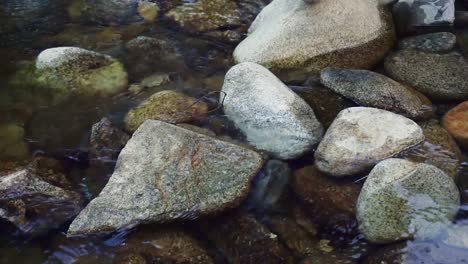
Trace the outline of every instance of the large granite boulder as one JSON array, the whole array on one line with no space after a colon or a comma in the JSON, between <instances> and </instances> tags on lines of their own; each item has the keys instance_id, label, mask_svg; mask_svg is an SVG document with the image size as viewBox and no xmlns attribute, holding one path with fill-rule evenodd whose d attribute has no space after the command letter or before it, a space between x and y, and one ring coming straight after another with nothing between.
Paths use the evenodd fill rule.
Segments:
<instances>
[{"instance_id":1,"label":"large granite boulder","mask_svg":"<svg viewBox=\"0 0 468 264\"><path fill-rule=\"evenodd\" d=\"M319 145L315 153L315 157L317 168L321 171L336 177L340 177L362 173L372 168L375 164L423 141L424 137L422 130L415 122L400 115L395 114L391 112L374 108L360 107L353 107L341 111L327 131L323 139Z\"/></svg>"},{"instance_id":2,"label":"large granite boulder","mask_svg":"<svg viewBox=\"0 0 468 264\"><path fill-rule=\"evenodd\" d=\"M392 78L416 89L433 100L464 100L468 99L468 63L462 55L456 52L441 54L425 52L413 49L403 49L388 56L385 61L385 70Z\"/></svg>"},{"instance_id":3,"label":"large granite boulder","mask_svg":"<svg viewBox=\"0 0 468 264\"><path fill-rule=\"evenodd\" d=\"M376 165L367 178L359 197L357 204L357 216L361 231L368 240L377 243L386 243L409 238L430 238L438 233L454 219L460 203L460 193L452 178L439 169L431 165L398 159L388 159Z\"/></svg>"},{"instance_id":4,"label":"large granite boulder","mask_svg":"<svg viewBox=\"0 0 468 264\"><path fill-rule=\"evenodd\" d=\"M376 64L392 48L394 37L393 26L390 12L373 0L364 0L350 1L346 0L324 1L315 1L311 3L301 0L275 0L261 11L249 29L248 37L238 45L234 53L235 62L254 62L269 68L283 79L302 79L310 73L316 73L328 66L352 68L369 68Z\"/></svg>"},{"instance_id":5,"label":"large granite boulder","mask_svg":"<svg viewBox=\"0 0 468 264\"><path fill-rule=\"evenodd\" d=\"M367 70L343 69L329 67L321 71L321 82L326 86L336 92L352 100L360 105L378 108L401 114L407 117L415 119L429 117L433 112L433 108L431 102L425 96L411 88L403 85L383 75Z\"/></svg>"},{"instance_id":6,"label":"large granite boulder","mask_svg":"<svg viewBox=\"0 0 468 264\"><path fill-rule=\"evenodd\" d=\"M203 215L220 211L237 206L247 194L250 188L250 181L261 167L263 162L260 155L251 150L207 136L190 131L177 126L159 121L148 120L136 131L120 154L114 173L107 184L98 197L91 201L70 226L67 234L72 235L109 231L137 225L141 223L164 222L180 219L193 219Z\"/></svg>"},{"instance_id":7,"label":"large granite boulder","mask_svg":"<svg viewBox=\"0 0 468 264\"><path fill-rule=\"evenodd\" d=\"M226 75L222 91L226 95L223 102L224 112L246 136L248 141L257 148L271 152L275 156L282 159L290 159L298 157L311 150L314 144L318 143L323 133L323 127L316 118L314 112L307 103L285 85L274 75L270 71L258 64L248 62L239 64L231 68Z\"/></svg>"}]
</instances>

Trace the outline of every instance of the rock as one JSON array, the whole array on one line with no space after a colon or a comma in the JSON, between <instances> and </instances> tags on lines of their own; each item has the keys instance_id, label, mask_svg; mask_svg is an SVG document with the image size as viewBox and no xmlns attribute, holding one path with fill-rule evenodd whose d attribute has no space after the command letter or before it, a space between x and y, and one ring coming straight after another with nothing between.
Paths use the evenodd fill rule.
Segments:
<instances>
[{"instance_id":1,"label":"rock","mask_svg":"<svg viewBox=\"0 0 468 264\"><path fill-rule=\"evenodd\" d=\"M128 22L137 12L138 4L139 0L83 0L83 6L81 14L81 19L86 22L102 24L103 25L111 25L122 24Z\"/></svg>"},{"instance_id":2,"label":"rock","mask_svg":"<svg viewBox=\"0 0 468 264\"><path fill-rule=\"evenodd\" d=\"M415 49L420 50L425 52L442 53L451 51L455 46L457 41L456 37L453 33L447 32L438 32L436 33L432 33L410 37L404 39L400 41L398 45L400 49Z\"/></svg>"},{"instance_id":3,"label":"rock","mask_svg":"<svg viewBox=\"0 0 468 264\"><path fill-rule=\"evenodd\" d=\"M355 212L356 202L358 198L360 190L360 186L352 182L345 182L325 176L319 172L315 166L308 166L294 172L293 191L303 201L308 213L316 223L319 223L322 228L331 229L330 227L342 226L346 233L352 233L356 231L352 229L356 225Z\"/></svg>"},{"instance_id":4,"label":"rock","mask_svg":"<svg viewBox=\"0 0 468 264\"><path fill-rule=\"evenodd\" d=\"M0 124L0 160L5 161L3 160L18 159L24 159L28 157L29 153L29 145L25 142L24 137L25 132L23 127L17 124L11 123L5 124Z\"/></svg>"},{"instance_id":5,"label":"rock","mask_svg":"<svg viewBox=\"0 0 468 264\"><path fill-rule=\"evenodd\" d=\"M160 10L159 6L155 3L140 1L138 4L138 13L144 20L148 22L152 22L155 21L160 11Z\"/></svg>"},{"instance_id":6,"label":"rock","mask_svg":"<svg viewBox=\"0 0 468 264\"><path fill-rule=\"evenodd\" d=\"M217 212L237 206L247 194L250 188L250 181L263 164L261 156L254 151L225 142L159 121L148 120L136 131L120 154L114 173L100 195L89 203L71 225L68 231L68 235L86 234L107 231L112 231L122 228L137 225L141 223L160 222L182 219L193 219L199 216ZM141 159L141 157L152 157L148 159Z\"/></svg>"},{"instance_id":7,"label":"rock","mask_svg":"<svg viewBox=\"0 0 468 264\"><path fill-rule=\"evenodd\" d=\"M289 86L295 92L309 104L314 111L317 118L323 125L326 130L329 127L339 112L346 108L356 106L356 104L344 97L321 85L315 85L311 86L302 87L298 86Z\"/></svg>"},{"instance_id":8,"label":"rock","mask_svg":"<svg viewBox=\"0 0 468 264\"><path fill-rule=\"evenodd\" d=\"M253 187L247 201L248 206L260 212L273 210L277 207L281 197L285 194L289 186L289 182L291 173L291 169L289 168L288 164L278 160L269 160L260 173L256 177L253 182Z\"/></svg>"},{"instance_id":9,"label":"rock","mask_svg":"<svg viewBox=\"0 0 468 264\"><path fill-rule=\"evenodd\" d=\"M68 182L63 174L51 173L46 173L32 169L24 169L5 175L0 175L0 192L2 199L0 203L0 218L12 224L24 234L33 235L40 235L57 228L75 216L79 211L81 207L81 199L78 193L60 187L54 184L62 182Z\"/></svg>"},{"instance_id":10,"label":"rock","mask_svg":"<svg viewBox=\"0 0 468 264\"><path fill-rule=\"evenodd\" d=\"M408 49L404 49L388 56L385 61L385 69L390 76L394 79L410 86L416 89L430 98L434 100L463 100L468 98L468 64L465 59L461 54L454 52L443 54L428 53L416 50Z\"/></svg>"},{"instance_id":11,"label":"rock","mask_svg":"<svg viewBox=\"0 0 468 264\"><path fill-rule=\"evenodd\" d=\"M393 7L393 14L398 31L402 33L409 33L413 32L419 28L435 26L441 26L452 25L455 19L455 0L399 0Z\"/></svg>"},{"instance_id":12,"label":"rock","mask_svg":"<svg viewBox=\"0 0 468 264\"><path fill-rule=\"evenodd\" d=\"M324 136L315 153L315 157L317 168L323 172L338 177L363 173L372 168L375 164L423 141L424 137L422 130L416 123L404 117L387 111L374 108L360 107L353 107L341 111Z\"/></svg>"},{"instance_id":13,"label":"rock","mask_svg":"<svg viewBox=\"0 0 468 264\"><path fill-rule=\"evenodd\" d=\"M125 125L127 130L133 132L144 122L150 119L159 120L175 124L178 123L190 122L203 117L208 113L208 105L204 102L172 90L165 90L154 94L137 106L129 111L125 117Z\"/></svg>"},{"instance_id":14,"label":"rock","mask_svg":"<svg viewBox=\"0 0 468 264\"><path fill-rule=\"evenodd\" d=\"M139 84L146 88L150 88L160 86L170 81L170 76L167 74L152 74L152 75L145 77Z\"/></svg>"},{"instance_id":15,"label":"rock","mask_svg":"<svg viewBox=\"0 0 468 264\"><path fill-rule=\"evenodd\" d=\"M468 101L465 101L452 109L448 112L446 114L443 119L443 125L448 131L457 141L463 147L468 149Z\"/></svg>"},{"instance_id":16,"label":"rock","mask_svg":"<svg viewBox=\"0 0 468 264\"><path fill-rule=\"evenodd\" d=\"M243 213L234 213L223 217L214 219L211 221L206 221L201 224L201 229L208 239L225 257L228 263L296 263L288 250L280 242L276 234L272 233L263 225L255 219L252 215Z\"/></svg>"},{"instance_id":17,"label":"rock","mask_svg":"<svg viewBox=\"0 0 468 264\"><path fill-rule=\"evenodd\" d=\"M129 41L125 45L125 52L122 56L121 60L125 65L133 81L139 81L144 78L157 72L182 72L186 67L182 56L178 49L178 44L171 39L163 37L159 38L153 38L144 36L140 36Z\"/></svg>"},{"instance_id":18,"label":"rock","mask_svg":"<svg viewBox=\"0 0 468 264\"><path fill-rule=\"evenodd\" d=\"M200 127L193 125L185 123L181 123L176 125L185 129L190 130L196 133L202 134L207 136L216 137L216 133L209 129L208 128Z\"/></svg>"},{"instance_id":19,"label":"rock","mask_svg":"<svg viewBox=\"0 0 468 264\"><path fill-rule=\"evenodd\" d=\"M91 158L94 159L112 160L115 159L120 151L125 145L129 139L129 135L119 128L114 126L108 118L103 118L97 123L93 125L91 129L90 142L90 148Z\"/></svg>"},{"instance_id":20,"label":"rock","mask_svg":"<svg viewBox=\"0 0 468 264\"><path fill-rule=\"evenodd\" d=\"M226 42L237 43L240 41L254 17L265 5L266 0L254 1L255 2L242 0L240 1L231 0L200 0L193 2L187 2L179 6L172 9L165 16L174 22L185 31L194 34L201 34L205 36Z\"/></svg>"},{"instance_id":21,"label":"rock","mask_svg":"<svg viewBox=\"0 0 468 264\"><path fill-rule=\"evenodd\" d=\"M338 93L352 100L360 105L378 108L401 114L410 118L414 118L419 119L427 117L433 114L433 108L431 102L425 96L410 88L400 84L385 76L377 73L365 70L357 70L333 68L327 68L321 71L321 81L325 86Z\"/></svg>"},{"instance_id":22,"label":"rock","mask_svg":"<svg viewBox=\"0 0 468 264\"><path fill-rule=\"evenodd\" d=\"M56 48L52 48L42 51L38 56L36 62L36 66L39 77L39 82L50 89L52 93L56 93L63 94L63 97L68 97L72 94L88 96L107 96L117 94L127 88L127 74L124 69L122 64L110 56L75 47L60 47Z\"/></svg>"},{"instance_id":23,"label":"rock","mask_svg":"<svg viewBox=\"0 0 468 264\"><path fill-rule=\"evenodd\" d=\"M400 159L387 159L376 165L367 178L357 202L357 217L361 231L369 241L377 243L386 243L410 238L430 238L437 234L441 229L452 221L457 213L460 202L460 194L457 187L452 179L442 171L434 166L426 164L412 162Z\"/></svg>"},{"instance_id":24,"label":"rock","mask_svg":"<svg viewBox=\"0 0 468 264\"><path fill-rule=\"evenodd\" d=\"M274 0L271 4L264 8L250 27L248 37L237 46L234 52L234 58L236 62L255 62L268 68L283 79L302 79L311 73L317 73L322 69L328 66L332 66L348 68L371 68L392 48L394 37L393 27L390 14L374 0L361 0L352 2L344 0L334 1L319 1L313 4L308 4L301 0Z\"/></svg>"},{"instance_id":25,"label":"rock","mask_svg":"<svg viewBox=\"0 0 468 264\"><path fill-rule=\"evenodd\" d=\"M276 157L283 159L289 159L296 158L311 150L312 146L319 141L323 133L323 127L317 120L313 110L298 95L293 92L267 69L255 63L241 63L231 68L226 75L222 91L226 94L223 104L224 112L247 137L248 141L257 148L271 152Z\"/></svg>"},{"instance_id":26,"label":"rock","mask_svg":"<svg viewBox=\"0 0 468 264\"><path fill-rule=\"evenodd\" d=\"M212 259L200 242L189 233L182 229L171 227L161 227L159 228L146 228L139 230L135 233L131 234L123 246L117 249L118 253L116 259L113 263L201 263L214 263Z\"/></svg>"},{"instance_id":27,"label":"rock","mask_svg":"<svg viewBox=\"0 0 468 264\"><path fill-rule=\"evenodd\" d=\"M397 156L411 161L425 163L435 166L442 170L454 179L458 178L457 177L460 164L461 152L459 148L449 133L441 126L439 124L438 120L433 119L419 124L423 130L425 141L421 144L415 147L402 152Z\"/></svg>"}]
</instances>

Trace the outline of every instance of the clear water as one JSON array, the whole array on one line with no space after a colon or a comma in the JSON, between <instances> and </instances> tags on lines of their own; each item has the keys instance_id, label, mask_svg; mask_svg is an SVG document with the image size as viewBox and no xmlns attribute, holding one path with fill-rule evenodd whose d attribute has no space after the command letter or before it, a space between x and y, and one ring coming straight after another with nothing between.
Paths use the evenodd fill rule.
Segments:
<instances>
[{"instance_id":1,"label":"clear water","mask_svg":"<svg viewBox=\"0 0 468 264\"><path fill-rule=\"evenodd\" d=\"M204 100L215 110L197 125L210 128L218 135L226 135L238 140L243 138L225 118L216 103L225 73L233 63L231 56L234 46L182 32L169 23L146 24L138 21L120 25L104 26L67 21L62 18L65 8L72 1L59 1L53 4L63 7L50 10L31 23L22 25L23 31L11 31L11 21L24 21L22 8L37 4L40 11L40 4L53 1L20 1L0 0L0 10L15 1L14 12L9 15L0 17L0 31L8 32L0 36L0 116L0 124L14 123L24 128L31 155L20 158L2 158L0 169L16 162L21 163L35 155L44 155L60 159L67 167L68 175L79 192L89 201L99 193L112 173L115 160L96 167L88 158L90 127L104 116L111 118L116 124L121 124L123 117L128 110L155 92L168 89L174 89ZM47 48L59 46L78 46L119 57L125 56L121 48L127 41L141 35L170 39L177 46L181 56L181 65L156 65L157 71L169 73L171 82L153 89L148 89L137 95L125 93L106 99L92 98L71 100L59 105L52 106L28 94L28 86L22 92L8 84L18 70L36 57L39 52ZM137 236L136 248L151 242L146 238L138 239L138 234L156 232L160 226L152 225L139 227L133 230L123 230L107 236L94 237L66 238L65 233L69 223L40 237L31 238L12 231L6 223L0 223L0 263L113 263L117 261L116 257L122 249L130 244L129 239ZM313 260L309 263L355 263L361 261L369 254L379 250L379 246L369 246L357 231L355 221L325 223L317 217L313 239L306 239L302 233L286 224L286 232L298 248L307 248L311 242L319 253L309 253ZM415 251L414 263L443 263L456 255L468 260L468 251L441 246L435 241L411 241L406 250ZM205 221L222 223L222 215L209 220L203 219L188 223L180 223L162 228L182 228L201 241L216 262L223 263L227 261L213 243L209 242L201 227ZM255 212L255 218L271 228L272 219L279 216L291 217L291 212L282 208L275 213ZM338 113L334 104L354 105L334 95L316 110L325 113ZM468 196L468 161L460 165L459 183L465 203ZM308 83L290 86L300 94L315 93L319 88L314 88ZM312 162L311 155L289 163L294 170ZM424 153L418 150L411 155L419 155L423 158L429 154L438 155L439 148L426 148ZM290 205L301 204L293 195L286 195L283 202ZM457 222L468 218L468 206L463 204ZM138 81L138 69L130 77L131 81ZM288 246L288 241L280 235L280 244ZM305 258L295 254L295 261ZM324 116L324 120L330 121L333 117ZM440 258L443 262L432 262Z\"/></svg>"}]
</instances>

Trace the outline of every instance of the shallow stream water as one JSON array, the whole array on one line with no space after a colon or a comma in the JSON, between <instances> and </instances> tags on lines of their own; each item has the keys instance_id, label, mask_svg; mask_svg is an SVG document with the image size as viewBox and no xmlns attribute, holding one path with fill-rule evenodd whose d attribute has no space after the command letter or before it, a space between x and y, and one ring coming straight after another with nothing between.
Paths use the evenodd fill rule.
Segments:
<instances>
[{"instance_id":1,"label":"shallow stream water","mask_svg":"<svg viewBox=\"0 0 468 264\"><path fill-rule=\"evenodd\" d=\"M207 102L212 110L208 116L195 125L210 128L219 136L227 136L243 142L243 137L227 119L219 108L218 99L225 72L233 65L231 54L235 46L196 35L185 33L170 23L161 20L155 24L136 21L104 26L93 23L74 22L67 19L67 9L73 1L59 1L57 9L51 9L41 15L20 12L0 17L0 22L6 26L24 21L24 14L33 16L38 20L20 26L25 30L1 34L0 40L0 125L13 123L24 128L24 137L29 148L28 153L0 153L1 170L12 164L28 162L34 156L47 156L60 160L66 167L68 175L74 186L88 201L97 196L106 183L112 173L115 160L93 162L88 156L90 127L104 117L108 117L116 124L121 125L123 117L128 110L155 92L168 89L180 91ZM128 41L141 35L168 39L181 55L176 63L169 65L164 59L154 58L154 73L163 73L169 75L170 81L158 87L147 89L136 95L126 92L110 98L75 98L59 105L49 106L46 99L35 96L29 86L22 89L8 85L19 69L34 60L38 53L47 48L61 46L77 46L121 58L126 56L122 46ZM69 223L55 230L34 238L21 235L5 223L0 223L0 263L116 263L116 257L122 248L129 244L129 238L153 232L155 228L182 228L201 241L216 262L225 263L225 258L207 238L200 228L199 222L210 221L216 222L224 216L218 216L208 220L204 219L186 223L176 223L170 226L148 225L129 230L121 230L110 235L94 237L67 238L65 234ZM351 221L328 222L320 217L315 218L316 231L315 238L322 255L339 255L339 263L358 263L368 255L379 250L379 246L369 246L356 230L356 223ZM418 252L414 263L439 263L433 259L446 259L458 256L468 257L468 250L444 248L436 241L413 241L406 249ZM324 124L328 125L339 110L336 105L351 106L355 104L335 95L328 96L324 96L315 101ZM464 202L457 221L461 222L468 217L468 160L460 165L459 183ZM316 87L313 80L305 83L291 83L291 88L303 96L321 94L323 87ZM445 155L430 146L409 154L423 158L428 155ZM301 204L294 196L290 194L284 198L286 205L274 213L288 215L281 210ZM300 159L288 162L292 169L299 168L312 162L312 154ZM136 67L130 71L130 83L137 82L148 73ZM267 226L272 221L269 213L255 211L255 217ZM23 1L17 1L15 8L20 9L26 6L54 1ZM0 0L0 9L15 1ZM311 263L332 263L315 258ZM293 230L289 230L293 239L300 236ZM137 246L144 246L147 240L143 237ZM357 185L363 184L361 179L353 179ZM245 204L241 207L249 211L249 205ZM460 29L460 36L468 36ZM426 247L426 251L413 248ZM299 243L298 247L306 246Z\"/></svg>"}]
</instances>

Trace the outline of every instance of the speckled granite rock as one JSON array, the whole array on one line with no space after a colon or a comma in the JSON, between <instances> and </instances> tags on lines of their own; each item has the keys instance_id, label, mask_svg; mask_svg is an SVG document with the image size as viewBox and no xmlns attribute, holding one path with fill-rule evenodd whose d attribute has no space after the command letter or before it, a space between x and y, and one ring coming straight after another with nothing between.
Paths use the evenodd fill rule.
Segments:
<instances>
[{"instance_id":1,"label":"speckled granite rock","mask_svg":"<svg viewBox=\"0 0 468 264\"><path fill-rule=\"evenodd\" d=\"M378 5L377 1L371 0L364 0L350 1L346 0L324 1L317 1L311 5L301 0L275 0L261 11L249 29L248 37L239 44L234 52L235 62L254 62L262 65L270 69L282 79L303 79L311 73L316 73L328 66L351 68L369 68L379 61L392 46L394 38L393 27L391 20L391 14Z\"/></svg>"},{"instance_id":2,"label":"speckled granite rock","mask_svg":"<svg viewBox=\"0 0 468 264\"><path fill-rule=\"evenodd\" d=\"M383 75L371 71L334 68L327 68L321 71L321 81L325 86L363 106L373 107L386 110L403 115L410 118L417 119L426 118L433 113L433 108L431 102L424 95L389 78Z\"/></svg>"},{"instance_id":3,"label":"speckled granite rock","mask_svg":"<svg viewBox=\"0 0 468 264\"><path fill-rule=\"evenodd\" d=\"M317 168L321 171L336 177L341 177L354 174L363 173L372 168L375 164L423 141L424 137L422 130L415 122L402 116L387 111L374 108L362 107L352 107L341 111L327 131L323 139L320 143L315 153L315 157Z\"/></svg>"},{"instance_id":4,"label":"speckled granite rock","mask_svg":"<svg viewBox=\"0 0 468 264\"><path fill-rule=\"evenodd\" d=\"M411 49L404 49L388 56L385 61L385 70L392 78L410 86L416 89L433 100L463 100L468 98L468 64L464 57L460 54L455 52L444 54L428 53Z\"/></svg>"},{"instance_id":5,"label":"speckled granite rock","mask_svg":"<svg viewBox=\"0 0 468 264\"><path fill-rule=\"evenodd\" d=\"M93 125L91 129L90 142L90 154L92 159L98 159L111 160L117 157L117 156L120 151L125 145L129 139L129 135L122 130L112 124L112 122L107 118L103 118L97 123Z\"/></svg>"},{"instance_id":6,"label":"speckled granite rock","mask_svg":"<svg viewBox=\"0 0 468 264\"><path fill-rule=\"evenodd\" d=\"M86 22L97 23L105 25L113 25L127 22L133 16L137 14L138 0L82 0L81 19Z\"/></svg>"},{"instance_id":7,"label":"speckled granite rock","mask_svg":"<svg viewBox=\"0 0 468 264\"><path fill-rule=\"evenodd\" d=\"M431 165L419 163L398 159L388 159L376 165L367 178L358 200L357 207L357 216L361 231L368 240L377 243L386 243L409 238L429 238L435 235L453 220L457 212L460 201L460 194L453 180L441 170Z\"/></svg>"},{"instance_id":8,"label":"speckled granite rock","mask_svg":"<svg viewBox=\"0 0 468 264\"><path fill-rule=\"evenodd\" d=\"M201 118L207 114L208 106L204 101L198 101L194 98L172 90L165 90L154 94L137 106L129 111L125 117L125 125L127 130L133 132L144 122L149 119L158 120L174 124L188 122Z\"/></svg>"},{"instance_id":9,"label":"speckled granite rock","mask_svg":"<svg viewBox=\"0 0 468 264\"><path fill-rule=\"evenodd\" d=\"M447 112L443 119L443 125L449 132L460 144L464 148L468 148L468 101L465 101Z\"/></svg>"},{"instance_id":10,"label":"speckled granite rock","mask_svg":"<svg viewBox=\"0 0 468 264\"><path fill-rule=\"evenodd\" d=\"M250 181L262 166L262 157L254 151L225 142L166 123L159 121L148 120L136 131L120 154L114 173L107 184L98 197L91 201L73 222L68 231L68 235L86 234L107 231L113 231L118 229L137 225L141 223L164 222L180 219L193 219L199 216L220 211L237 206L247 194L250 188Z\"/></svg>"},{"instance_id":11,"label":"speckled granite rock","mask_svg":"<svg viewBox=\"0 0 468 264\"><path fill-rule=\"evenodd\" d=\"M453 24L455 17L455 0L399 0L393 7L393 12L397 28L400 32L405 33L414 32L419 27L423 27L447 25Z\"/></svg>"},{"instance_id":12,"label":"speckled granite rock","mask_svg":"<svg viewBox=\"0 0 468 264\"><path fill-rule=\"evenodd\" d=\"M62 93L64 98L74 94L89 96L107 96L116 94L127 88L127 74L122 64L115 59L109 56L76 47L58 47L44 50L38 56L36 60L36 66L38 77L38 81L45 87L49 88L52 93Z\"/></svg>"},{"instance_id":13,"label":"speckled granite rock","mask_svg":"<svg viewBox=\"0 0 468 264\"><path fill-rule=\"evenodd\" d=\"M398 45L400 49L416 49L427 52L441 53L451 51L455 46L457 41L456 37L453 33L447 32L438 32L436 33L432 33L410 37L401 40Z\"/></svg>"},{"instance_id":14,"label":"speckled granite rock","mask_svg":"<svg viewBox=\"0 0 468 264\"><path fill-rule=\"evenodd\" d=\"M274 156L284 159L290 159L298 157L311 150L314 144L318 143L323 133L323 127L316 118L314 112L306 102L293 92L268 70L260 65L248 62L239 64L231 68L226 75L222 91L226 94L223 105L225 113L247 137L248 141L257 148L271 152Z\"/></svg>"}]
</instances>

